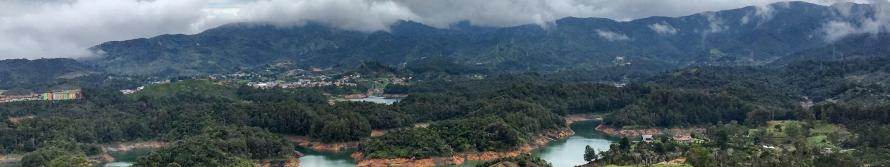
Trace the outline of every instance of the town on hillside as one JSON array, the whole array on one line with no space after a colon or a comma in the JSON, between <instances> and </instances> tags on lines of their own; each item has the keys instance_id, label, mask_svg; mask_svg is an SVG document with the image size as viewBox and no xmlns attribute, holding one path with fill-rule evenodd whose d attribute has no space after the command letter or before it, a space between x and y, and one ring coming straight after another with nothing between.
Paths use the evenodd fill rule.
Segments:
<instances>
[{"instance_id":1,"label":"town on hillside","mask_svg":"<svg viewBox=\"0 0 890 167\"><path fill-rule=\"evenodd\" d=\"M44 101L67 100L71 100L78 99L82 98L82 94L80 89L73 89L71 90L67 90L51 91L40 93L33 93L21 95L4 95L2 91L0 91L0 103L14 102L21 101Z\"/></svg>"}]
</instances>

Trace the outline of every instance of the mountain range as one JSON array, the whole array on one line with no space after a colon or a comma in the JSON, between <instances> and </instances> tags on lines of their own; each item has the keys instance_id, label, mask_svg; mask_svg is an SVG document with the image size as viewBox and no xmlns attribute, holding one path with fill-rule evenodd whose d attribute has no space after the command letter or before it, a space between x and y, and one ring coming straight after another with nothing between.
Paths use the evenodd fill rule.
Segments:
<instances>
[{"instance_id":1,"label":"mountain range","mask_svg":"<svg viewBox=\"0 0 890 167\"><path fill-rule=\"evenodd\" d=\"M846 3L825 6L802 2L784 2L758 7L752 6L735 9L701 13L679 17L652 17L628 21L619 21L602 18L564 18L547 25L524 25L509 27L479 27L467 22L456 23L446 28L438 28L411 21L401 21L390 26L388 30L371 32L347 30L311 22L301 26L279 26L261 23L238 23L225 25L192 35L164 35L148 38L106 42L89 49L99 56L79 61L84 64L109 73L131 75L186 75L224 73L280 62L290 62L303 67L348 67L371 61L392 65L404 65L421 64L430 60L445 61L451 64L509 71L557 71L587 69L600 69L629 64L636 66L653 66L677 68L699 65L726 65L733 66L764 65L781 65L796 61L819 57L836 57L846 52L853 54L882 49L880 44L887 43L885 35L854 35L846 39L832 40L825 26L830 23L845 23L858 26L875 17L878 9L875 5Z\"/></svg>"}]
</instances>

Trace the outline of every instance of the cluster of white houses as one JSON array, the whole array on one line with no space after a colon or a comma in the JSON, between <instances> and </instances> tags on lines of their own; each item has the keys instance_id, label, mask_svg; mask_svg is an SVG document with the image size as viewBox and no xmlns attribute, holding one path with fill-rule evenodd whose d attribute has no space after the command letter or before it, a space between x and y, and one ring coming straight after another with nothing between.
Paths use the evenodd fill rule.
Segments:
<instances>
[{"instance_id":1,"label":"cluster of white houses","mask_svg":"<svg viewBox=\"0 0 890 167\"><path fill-rule=\"evenodd\" d=\"M282 88L294 88L315 87L324 87L328 86L347 87L354 87L358 84L345 81L338 80L334 81L314 81L302 79L296 82L251 82L247 85L256 88L264 88L262 89L279 87Z\"/></svg>"},{"instance_id":2,"label":"cluster of white houses","mask_svg":"<svg viewBox=\"0 0 890 167\"><path fill-rule=\"evenodd\" d=\"M51 91L43 93L34 93L26 95L0 95L0 103L14 102L19 101L38 101L38 100L42 101L65 100L72 100L82 98L82 94L80 89L72 89L74 90Z\"/></svg>"},{"instance_id":3,"label":"cluster of white houses","mask_svg":"<svg viewBox=\"0 0 890 167\"><path fill-rule=\"evenodd\" d=\"M353 81L362 77L358 74L353 74L331 81L325 80L326 77L327 76L313 79L300 79L295 82L251 82L247 85L256 88L273 88L277 87L284 88L295 88L318 87L325 87L329 86L344 87L354 87L359 85L353 82Z\"/></svg>"},{"instance_id":4,"label":"cluster of white houses","mask_svg":"<svg viewBox=\"0 0 890 167\"><path fill-rule=\"evenodd\" d=\"M140 91L144 89L146 87L144 86L140 86L135 89L126 89L120 90L121 93L125 95L127 95L135 93Z\"/></svg>"},{"instance_id":5,"label":"cluster of white houses","mask_svg":"<svg viewBox=\"0 0 890 167\"><path fill-rule=\"evenodd\" d=\"M134 89L127 89L119 90L122 94L127 95L135 93L141 91L146 87L144 86L140 86ZM165 84L171 83L171 81L169 80L163 80L161 81L154 81L149 83L148 85L152 85Z\"/></svg>"}]
</instances>

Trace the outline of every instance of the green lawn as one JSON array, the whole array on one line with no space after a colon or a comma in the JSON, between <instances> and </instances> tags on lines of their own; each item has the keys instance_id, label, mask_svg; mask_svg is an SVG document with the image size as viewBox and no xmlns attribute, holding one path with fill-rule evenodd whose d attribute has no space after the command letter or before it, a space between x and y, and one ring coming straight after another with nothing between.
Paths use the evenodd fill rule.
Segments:
<instances>
[{"instance_id":1,"label":"green lawn","mask_svg":"<svg viewBox=\"0 0 890 167\"><path fill-rule=\"evenodd\" d=\"M843 129L843 128L833 124L822 122L817 122L810 131L810 137L807 138L807 143L811 146L819 148L838 148L832 144L828 139L828 135L829 135Z\"/></svg>"},{"instance_id":2,"label":"green lawn","mask_svg":"<svg viewBox=\"0 0 890 167\"><path fill-rule=\"evenodd\" d=\"M814 126L810 131L812 135L825 135L833 133L839 130L841 127L838 126L833 124L822 122L816 122Z\"/></svg>"}]
</instances>

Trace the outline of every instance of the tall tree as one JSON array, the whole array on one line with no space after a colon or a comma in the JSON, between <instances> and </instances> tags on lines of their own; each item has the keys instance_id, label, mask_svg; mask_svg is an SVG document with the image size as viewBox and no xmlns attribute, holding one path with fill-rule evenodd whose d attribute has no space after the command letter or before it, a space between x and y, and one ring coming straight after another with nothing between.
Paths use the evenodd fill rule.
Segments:
<instances>
[{"instance_id":1,"label":"tall tree","mask_svg":"<svg viewBox=\"0 0 890 167\"><path fill-rule=\"evenodd\" d=\"M596 151L589 145L588 144L585 148L585 150L584 157L585 161L592 161L598 159L598 157Z\"/></svg>"}]
</instances>

